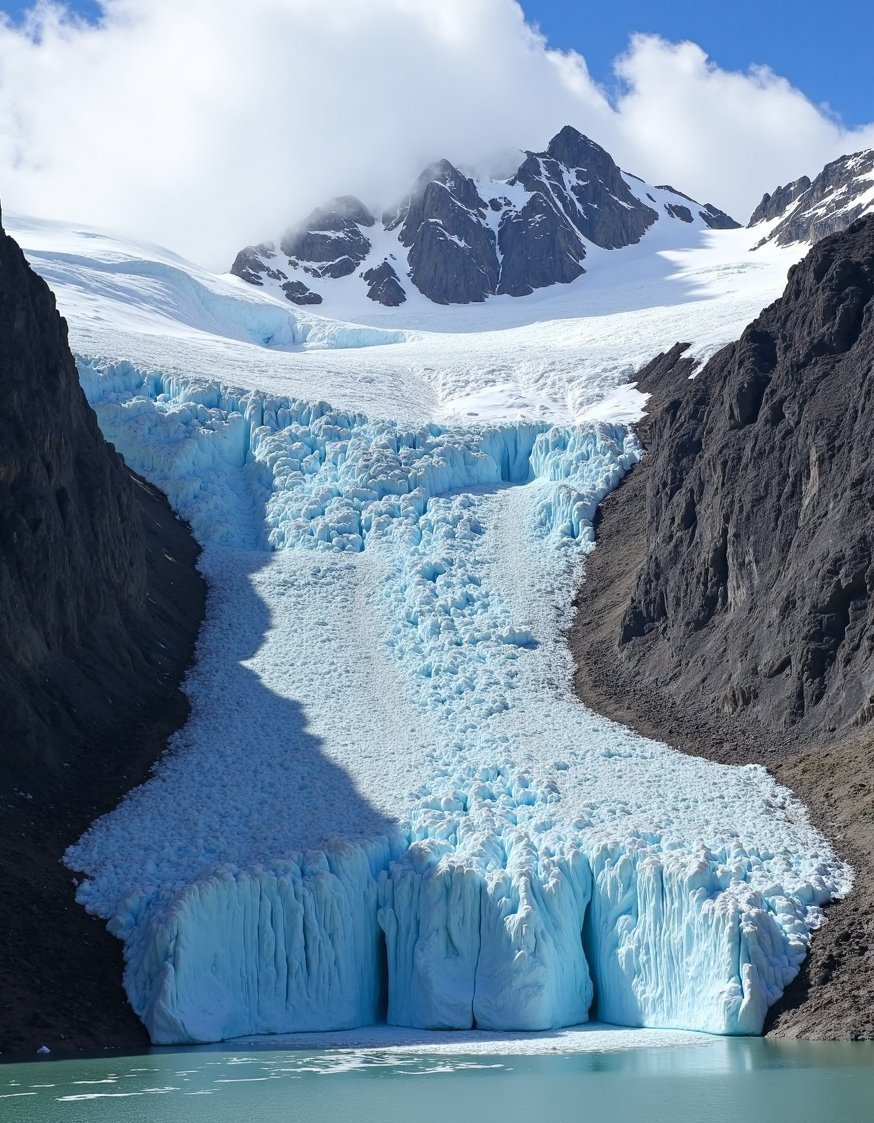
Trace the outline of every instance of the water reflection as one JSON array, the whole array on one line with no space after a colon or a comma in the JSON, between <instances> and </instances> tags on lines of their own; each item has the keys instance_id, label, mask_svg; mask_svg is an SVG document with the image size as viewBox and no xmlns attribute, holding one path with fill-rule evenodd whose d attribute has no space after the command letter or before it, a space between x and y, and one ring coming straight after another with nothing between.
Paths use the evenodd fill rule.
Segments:
<instances>
[{"instance_id":1,"label":"water reflection","mask_svg":"<svg viewBox=\"0 0 874 1123\"><path fill-rule=\"evenodd\" d=\"M481 1121L609 1121L613 1123L727 1123L741 1118L814 1123L827 1119L848 1123L869 1123L874 1102L874 1043L787 1042L702 1037L693 1045L533 1055L515 1052L451 1054L445 1044L431 1049L403 1047L332 1049L304 1051L247 1048L246 1052L206 1047L189 1051L155 1050L146 1057L107 1057L84 1060L55 1060L0 1065L0 1117L6 1123L53 1123L60 1120L123 1123L136 1120L223 1123L242 1119L275 1120L396 1120L413 1116L419 1123Z\"/></svg>"}]
</instances>

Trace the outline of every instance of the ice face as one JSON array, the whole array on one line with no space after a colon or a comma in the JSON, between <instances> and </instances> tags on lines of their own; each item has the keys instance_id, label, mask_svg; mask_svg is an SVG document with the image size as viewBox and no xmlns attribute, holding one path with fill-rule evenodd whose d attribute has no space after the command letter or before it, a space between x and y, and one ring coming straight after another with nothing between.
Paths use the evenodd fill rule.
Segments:
<instances>
[{"instance_id":1,"label":"ice face","mask_svg":"<svg viewBox=\"0 0 874 1123\"><path fill-rule=\"evenodd\" d=\"M132 465L163 488L205 546L202 564L212 590L197 663L186 685L193 713L153 778L95 824L67 856L86 876L78 898L125 942L127 992L156 1043L210 1041L251 1033L348 1028L381 1021L416 1027L546 1029L585 1021L591 1007L607 1022L737 1033L759 1032L766 1008L798 970L822 902L848 886L849 875L791 797L757 767L731 768L684 756L591 714L571 696L571 662L561 634L598 503L641 454L633 435L621 425L474 424L462 427L380 420L310 402L92 361L79 368L104 432Z\"/></svg>"}]
</instances>

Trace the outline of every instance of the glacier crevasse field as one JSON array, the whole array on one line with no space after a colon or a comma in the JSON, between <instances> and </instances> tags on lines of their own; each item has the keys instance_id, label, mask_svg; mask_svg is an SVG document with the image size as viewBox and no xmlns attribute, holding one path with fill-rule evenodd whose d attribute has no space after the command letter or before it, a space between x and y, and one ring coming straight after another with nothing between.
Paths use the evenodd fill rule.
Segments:
<instances>
[{"instance_id":1,"label":"glacier crevasse field","mask_svg":"<svg viewBox=\"0 0 874 1123\"><path fill-rule=\"evenodd\" d=\"M603 422L571 427L519 423L458 428L383 422L309 403L90 365L81 372L104 429L133 466L164 487L203 543L213 598L190 691L195 712L157 776L85 835L70 860L91 874L79 895L126 943L128 994L156 1042L209 1041L256 1033L345 1028L377 1022L425 1028L547 1029L586 1021L595 988L599 1018L621 1024L752 1033L801 963L818 905L832 895L840 870L793 800L758 767L728 768L693 760L597 718L570 698L570 663L558 630L562 606L569 604L597 504L639 455L627 428ZM267 616L266 645L245 653L242 682L235 669L248 626L238 615L253 598ZM282 704L315 695L320 704L295 717ZM364 664L366 647L375 647L373 674Z\"/></svg>"},{"instance_id":2,"label":"glacier crevasse field","mask_svg":"<svg viewBox=\"0 0 874 1123\"><path fill-rule=\"evenodd\" d=\"M254 1034L353 1028L380 1022L409 1027L544 1030L588 1020L735 1034L760 1032L766 1010L797 972L824 902L848 888L851 877L795 800L760 768L718 766L638 736L588 711L572 697L572 660L562 637L599 503L641 455L627 421L641 405L626 367L671 341L684 305L667 316L663 301L533 326L538 352L511 386L519 331L434 335L299 319L274 300L126 246L88 248L85 234L23 224L23 246L51 281L69 321L83 385L105 433L133 468L161 487L201 541L210 594L196 662L185 685L193 710L152 777L68 851L67 863L85 874L78 898L125 942L127 993L155 1043L207 1042ZM750 308L785 275L785 261L752 266L718 258L683 289L705 353L737 332ZM300 394L301 384L327 387L331 403Z\"/></svg>"}]
</instances>

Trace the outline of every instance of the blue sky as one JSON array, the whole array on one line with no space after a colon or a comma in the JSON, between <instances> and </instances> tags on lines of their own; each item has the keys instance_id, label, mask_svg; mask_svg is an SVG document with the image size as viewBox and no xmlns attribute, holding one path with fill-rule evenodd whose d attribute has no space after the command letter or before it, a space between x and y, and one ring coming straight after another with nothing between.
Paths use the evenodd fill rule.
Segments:
<instances>
[{"instance_id":1,"label":"blue sky","mask_svg":"<svg viewBox=\"0 0 874 1123\"><path fill-rule=\"evenodd\" d=\"M670 40L690 39L698 43L719 66L732 70L745 70L752 65L765 65L785 77L817 103L826 102L850 126L874 120L874 84L871 80L871 58L874 45L874 0L844 0L833 6L811 0L678 0L659 3L648 0L520 0L530 22L537 22L554 47L578 50L585 57L593 78L610 87L612 59L624 49L631 32L657 33Z\"/></svg>"},{"instance_id":2,"label":"blue sky","mask_svg":"<svg viewBox=\"0 0 874 1123\"><path fill-rule=\"evenodd\" d=\"M816 103L826 103L850 127L874 120L874 84L870 79L872 46L874 42L874 0L844 0L834 8L808 0L675 0L665 4L645 0L520 0L529 20L538 24L554 47L578 50L586 59L591 75L610 90L614 82L611 61L624 50L633 32L656 33L672 41L690 39L698 43L719 66L731 70L745 70L754 65L765 65L792 82ZM30 0L0 0L0 10L17 19L30 5ZM72 0L68 6L93 19L99 10L96 0Z\"/></svg>"},{"instance_id":3,"label":"blue sky","mask_svg":"<svg viewBox=\"0 0 874 1123\"><path fill-rule=\"evenodd\" d=\"M547 45L579 54L550 52L527 30L515 0L115 0L116 17L93 29L42 23L33 37L15 27L27 0L0 0L14 22L0 31L0 189L6 209L111 228L163 244L214 268L242 246L272 235L331 195L352 193L379 209L400 198L430 160L443 156L469 171L506 176L518 166L520 150L539 151L561 127L570 123L604 146L621 166L653 183L670 182L696 199L712 202L743 221L764 194L847 153L874 147L874 100L867 56L874 38L874 0L847 0L827 18L807 0L669 0L521 0L526 19L541 26ZM73 0L87 18L98 12L94 0Z\"/></svg>"}]
</instances>

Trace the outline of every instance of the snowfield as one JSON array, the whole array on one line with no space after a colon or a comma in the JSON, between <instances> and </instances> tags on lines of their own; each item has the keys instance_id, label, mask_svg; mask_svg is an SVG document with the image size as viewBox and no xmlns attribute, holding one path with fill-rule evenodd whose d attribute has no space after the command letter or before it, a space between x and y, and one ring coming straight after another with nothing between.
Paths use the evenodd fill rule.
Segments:
<instances>
[{"instance_id":1,"label":"snowfield","mask_svg":"<svg viewBox=\"0 0 874 1123\"><path fill-rule=\"evenodd\" d=\"M642 364L680 339L693 341L694 353L703 359L740 335L743 327L782 291L788 266L803 254L805 247L764 247L751 254L748 247L774 224L763 224L751 231L693 232L693 245L677 244L677 225L657 224L640 244L613 252L590 246L586 259L587 273L571 284L542 289L524 298L501 296L473 306L436 306L417 293L400 309L385 309L362 297L340 305L347 323L315 315L231 276L217 277L160 248L131 243L88 230L6 215L7 226L25 250L32 265L49 282L70 325L72 350L80 356L130 362L161 375L225 380L229 385L307 400L322 399L339 409L363 412L374 418L450 421L535 419L565 424L596 417L626 421L639 418L644 399L627 384Z\"/></svg>"},{"instance_id":2,"label":"snowfield","mask_svg":"<svg viewBox=\"0 0 874 1123\"><path fill-rule=\"evenodd\" d=\"M730 339L779 291L797 250L748 251L749 232L697 233L694 246L607 254L577 283L516 301L506 297L472 308L361 311L358 326L305 314L247 286L211 276L166 252L22 218L8 223L68 318L83 385L106 434L133 467L163 488L200 540L211 593L196 664L186 684L193 712L152 779L91 828L66 857L85 876L78 898L125 942L127 995L156 1043L211 1041L252 1034L351 1029L380 1022L422 1029L549 1030L598 1018L623 1025L753 1034L802 961L822 903L849 888L850 876L792 796L758 767L729 768L686 756L590 713L572 696L572 662L562 638L598 504L641 454L627 422L640 414L644 398L627 382L631 371L680 338L705 356Z\"/></svg>"}]
</instances>

